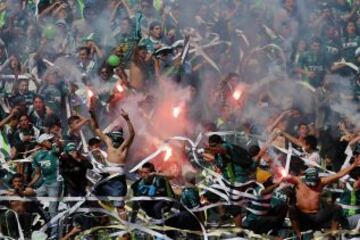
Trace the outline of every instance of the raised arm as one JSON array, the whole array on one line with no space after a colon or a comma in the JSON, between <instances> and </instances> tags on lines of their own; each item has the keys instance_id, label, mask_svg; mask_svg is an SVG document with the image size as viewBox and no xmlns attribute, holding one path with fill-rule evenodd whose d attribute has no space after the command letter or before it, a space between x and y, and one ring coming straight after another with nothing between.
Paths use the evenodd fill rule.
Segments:
<instances>
[{"instance_id":1,"label":"raised arm","mask_svg":"<svg viewBox=\"0 0 360 240\"><path fill-rule=\"evenodd\" d=\"M121 148L124 150L130 147L134 139L135 135L135 131L133 126L129 118L129 116L122 108L121 110L121 115L125 120L127 124L129 133L128 137L125 140L120 147Z\"/></svg>"},{"instance_id":2,"label":"raised arm","mask_svg":"<svg viewBox=\"0 0 360 240\"><path fill-rule=\"evenodd\" d=\"M271 194L278 186L279 188L280 183L277 183L273 184L267 187L263 190L262 190L260 194L262 195L260 196L266 196L264 195Z\"/></svg>"},{"instance_id":3,"label":"raised arm","mask_svg":"<svg viewBox=\"0 0 360 240\"><path fill-rule=\"evenodd\" d=\"M288 113L287 111L283 112L275 119L275 121L268 126L267 129L268 132L272 132L284 118Z\"/></svg>"},{"instance_id":4,"label":"raised arm","mask_svg":"<svg viewBox=\"0 0 360 240\"><path fill-rule=\"evenodd\" d=\"M273 132L270 137L262 148L261 148L259 152L254 158L256 161L260 161L263 156L267 153L268 149L272 144L275 139L279 136L280 132L276 132L278 131L274 132Z\"/></svg>"},{"instance_id":5,"label":"raised arm","mask_svg":"<svg viewBox=\"0 0 360 240\"><path fill-rule=\"evenodd\" d=\"M300 180L298 177L290 175L287 175L284 179L284 181L288 182L296 186L297 185L299 184Z\"/></svg>"},{"instance_id":6,"label":"raised arm","mask_svg":"<svg viewBox=\"0 0 360 240\"><path fill-rule=\"evenodd\" d=\"M331 184L337 181L344 176L350 173L353 169L359 165L360 165L360 155L358 155L353 163L349 166L343 169L337 173L333 175L326 177L321 178L321 184L324 186Z\"/></svg>"},{"instance_id":7,"label":"raised arm","mask_svg":"<svg viewBox=\"0 0 360 240\"><path fill-rule=\"evenodd\" d=\"M13 108L9 115L0 121L0 129L2 129L6 123L8 123L10 120L15 114L18 110L16 107L14 108Z\"/></svg>"},{"instance_id":8,"label":"raised arm","mask_svg":"<svg viewBox=\"0 0 360 240\"><path fill-rule=\"evenodd\" d=\"M94 110L90 110L89 112L91 117L91 125L92 129L97 136L104 142L105 142L108 147L112 145L110 137L109 137L100 130L97 122L96 117Z\"/></svg>"},{"instance_id":9,"label":"raised arm","mask_svg":"<svg viewBox=\"0 0 360 240\"><path fill-rule=\"evenodd\" d=\"M305 144L296 138L285 132L280 133L287 139L294 144L296 144L296 145L304 148L305 146L306 148Z\"/></svg>"},{"instance_id":10,"label":"raised arm","mask_svg":"<svg viewBox=\"0 0 360 240\"><path fill-rule=\"evenodd\" d=\"M89 120L90 119L87 119L81 116L79 116L80 118L79 124L78 122L73 128L72 131L76 131L80 130L82 126L86 124Z\"/></svg>"},{"instance_id":11,"label":"raised arm","mask_svg":"<svg viewBox=\"0 0 360 240\"><path fill-rule=\"evenodd\" d=\"M359 132L357 136L356 136L349 142L350 146L354 146L356 143L360 142L360 134Z\"/></svg>"}]
</instances>

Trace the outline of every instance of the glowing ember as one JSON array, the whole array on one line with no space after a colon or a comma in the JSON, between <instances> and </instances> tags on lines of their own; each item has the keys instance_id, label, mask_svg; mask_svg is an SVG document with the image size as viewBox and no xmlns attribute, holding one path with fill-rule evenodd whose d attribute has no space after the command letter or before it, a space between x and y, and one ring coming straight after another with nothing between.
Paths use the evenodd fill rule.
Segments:
<instances>
[{"instance_id":1,"label":"glowing ember","mask_svg":"<svg viewBox=\"0 0 360 240\"><path fill-rule=\"evenodd\" d=\"M89 88L88 90L88 97L91 98L95 95L94 94Z\"/></svg>"},{"instance_id":2,"label":"glowing ember","mask_svg":"<svg viewBox=\"0 0 360 240\"><path fill-rule=\"evenodd\" d=\"M121 84L117 84L116 87L116 88L119 92L123 92L124 90L123 86Z\"/></svg>"},{"instance_id":3,"label":"glowing ember","mask_svg":"<svg viewBox=\"0 0 360 240\"><path fill-rule=\"evenodd\" d=\"M181 112L181 107L179 106L174 108L173 109L172 113L174 118L178 118Z\"/></svg>"},{"instance_id":4,"label":"glowing ember","mask_svg":"<svg viewBox=\"0 0 360 240\"><path fill-rule=\"evenodd\" d=\"M172 148L169 146L165 146L163 150L165 153L164 161L167 161L171 158L172 154Z\"/></svg>"},{"instance_id":5,"label":"glowing ember","mask_svg":"<svg viewBox=\"0 0 360 240\"><path fill-rule=\"evenodd\" d=\"M235 100L239 100L240 99L242 94L241 91L237 90L233 93L233 97Z\"/></svg>"}]
</instances>

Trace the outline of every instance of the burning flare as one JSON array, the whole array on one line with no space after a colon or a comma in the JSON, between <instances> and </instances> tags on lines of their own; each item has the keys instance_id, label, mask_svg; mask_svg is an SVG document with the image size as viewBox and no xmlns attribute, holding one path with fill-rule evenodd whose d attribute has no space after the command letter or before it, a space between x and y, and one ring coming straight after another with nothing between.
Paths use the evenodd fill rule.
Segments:
<instances>
[{"instance_id":1,"label":"burning flare","mask_svg":"<svg viewBox=\"0 0 360 240\"><path fill-rule=\"evenodd\" d=\"M181 112L182 111L181 106L176 106L178 107L174 107L172 113L172 114L174 118L178 118Z\"/></svg>"},{"instance_id":2,"label":"burning flare","mask_svg":"<svg viewBox=\"0 0 360 240\"><path fill-rule=\"evenodd\" d=\"M88 89L88 97L91 98L95 95L94 94L92 90Z\"/></svg>"},{"instance_id":3,"label":"burning flare","mask_svg":"<svg viewBox=\"0 0 360 240\"><path fill-rule=\"evenodd\" d=\"M165 144L163 151L165 152L164 161L167 161L171 158L172 154L172 148L170 146L166 145Z\"/></svg>"},{"instance_id":4,"label":"burning flare","mask_svg":"<svg viewBox=\"0 0 360 240\"><path fill-rule=\"evenodd\" d=\"M239 90L237 90L233 93L233 97L235 100L239 100L241 98L242 94L243 93Z\"/></svg>"},{"instance_id":5,"label":"burning flare","mask_svg":"<svg viewBox=\"0 0 360 240\"><path fill-rule=\"evenodd\" d=\"M116 86L117 91L121 93L122 92L124 92L124 87L120 84L118 83Z\"/></svg>"},{"instance_id":6,"label":"burning flare","mask_svg":"<svg viewBox=\"0 0 360 240\"><path fill-rule=\"evenodd\" d=\"M280 172L282 178L288 177L287 176L288 174L286 170L285 169L281 169Z\"/></svg>"}]
</instances>

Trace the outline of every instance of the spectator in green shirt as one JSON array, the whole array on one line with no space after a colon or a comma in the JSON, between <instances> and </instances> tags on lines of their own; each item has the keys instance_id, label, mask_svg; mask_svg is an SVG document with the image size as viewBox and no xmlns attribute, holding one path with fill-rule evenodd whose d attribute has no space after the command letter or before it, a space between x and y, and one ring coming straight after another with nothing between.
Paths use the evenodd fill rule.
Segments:
<instances>
[{"instance_id":1,"label":"spectator in green shirt","mask_svg":"<svg viewBox=\"0 0 360 240\"><path fill-rule=\"evenodd\" d=\"M59 172L59 157L60 151L54 147L52 143L53 135L47 134L41 134L37 141L42 149L37 152L34 157L32 163L35 170L35 175L27 187L32 187L37 181L41 177L44 179L43 183L36 191L37 196L41 197L45 197L45 196L58 198L61 192L61 184L58 172ZM49 209L50 219L57 215L59 203L60 202L56 201L54 202L50 202ZM57 239L58 229L58 224L54 225L56 226L52 226L50 239L51 238Z\"/></svg>"}]
</instances>

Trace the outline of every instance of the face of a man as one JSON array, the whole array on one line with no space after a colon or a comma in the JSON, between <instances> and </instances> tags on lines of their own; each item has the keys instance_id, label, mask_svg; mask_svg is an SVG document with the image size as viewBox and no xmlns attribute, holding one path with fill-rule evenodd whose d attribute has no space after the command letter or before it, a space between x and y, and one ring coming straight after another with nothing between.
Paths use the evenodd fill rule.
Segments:
<instances>
[{"instance_id":1,"label":"face of a man","mask_svg":"<svg viewBox=\"0 0 360 240\"><path fill-rule=\"evenodd\" d=\"M124 33L128 33L129 31L130 25L129 27L129 22L126 20L122 20L120 26L121 32Z\"/></svg>"},{"instance_id":2,"label":"face of a man","mask_svg":"<svg viewBox=\"0 0 360 240\"><path fill-rule=\"evenodd\" d=\"M34 109L37 111L39 111L43 109L44 107L44 102L39 98L35 98L33 102Z\"/></svg>"},{"instance_id":3,"label":"face of a man","mask_svg":"<svg viewBox=\"0 0 360 240\"><path fill-rule=\"evenodd\" d=\"M57 125L52 126L49 130L50 132L50 133L54 135L55 136L61 136L61 128Z\"/></svg>"},{"instance_id":4,"label":"face of a man","mask_svg":"<svg viewBox=\"0 0 360 240\"><path fill-rule=\"evenodd\" d=\"M69 155L73 158L77 158L78 154L76 150L71 150L73 151L69 151Z\"/></svg>"},{"instance_id":5,"label":"face of a man","mask_svg":"<svg viewBox=\"0 0 360 240\"><path fill-rule=\"evenodd\" d=\"M19 177L17 177L13 179L12 183L12 187L15 189L22 189L23 185L23 179Z\"/></svg>"},{"instance_id":6,"label":"face of a man","mask_svg":"<svg viewBox=\"0 0 360 240\"><path fill-rule=\"evenodd\" d=\"M315 53L321 52L320 51L320 44L321 43L316 42L312 43L312 48Z\"/></svg>"},{"instance_id":7,"label":"face of a man","mask_svg":"<svg viewBox=\"0 0 360 240\"><path fill-rule=\"evenodd\" d=\"M305 125L300 125L299 130L299 136L302 137L306 137L308 134L308 127Z\"/></svg>"},{"instance_id":8,"label":"face of a man","mask_svg":"<svg viewBox=\"0 0 360 240\"><path fill-rule=\"evenodd\" d=\"M26 93L28 91L29 85L27 81L22 81L19 83L18 90L19 88L19 92L24 93Z\"/></svg>"},{"instance_id":9,"label":"face of a man","mask_svg":"<svg viewBox=\"0 0 360 240\"><path fill-rule=\"evenodd\" d=\"M151 182L152 178L153 180L153 175L151 173L150 169L146 168L142 168L140 172L140 174L141 178L142 178L147 182Z\"/></svg>"},{"instance_id":10,"label":"face of a man","mask_svg":"<svg viewBox=\"0 0 360 240\"><path fill-rule=\"evenodd\" d=\"M348 34L354 34L356 29L356 27L354 23L353 22L349 22L347 26L347 30Z\"/></svg>"},{"instance_id":11,"label":"face of a man","mask_svg":"<svg viewBox=\"0 0 360 240\"><path fill-rule=\"evenodd\" d=\"M153 38L156 39L160 39L161 33L161 26L155 26L151 31L150 33Z\"/></svg>"},{"instance_id":12,"label":"face of a man","mask_svg":"<svg viewBox=\"0 0 360 240\"><path fill-rule=\"evenodd\" d=\"M87 61L88 57L87 51L84 49L82 50L80 50L79 55L80 61L83 62Z\"/></svg>"},{"instance_id":13,"label":"face of a man","mask_svg":"<svg viewBox=\"0 0 360 240\"><path fill-rule=\"evenodd\" d=\"M20 127L24 129L27 129L29 126L29 121L27 117L28 116L22 116L19 120Z\"/></svg>"}]
</instances>

